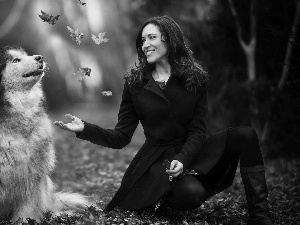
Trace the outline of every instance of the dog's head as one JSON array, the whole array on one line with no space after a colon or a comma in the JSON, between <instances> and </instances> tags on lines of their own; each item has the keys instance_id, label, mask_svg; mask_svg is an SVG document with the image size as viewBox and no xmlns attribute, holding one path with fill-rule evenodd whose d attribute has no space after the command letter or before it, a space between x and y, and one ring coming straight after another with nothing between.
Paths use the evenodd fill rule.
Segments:
<instances>
[{"instance_id":1,"label":"dog's head","mask_svg":"<svg viewBox=\"0 0 300 225\"><path fill-rule=\"evenodd\" d=\"M0 49L0 84L4 89L13 91L14 90L20 91L29 90L38 82L40 81L44 74L45 68L45 64L41 55L35 55L29 56L22 47L18 46L7 46Z\"/></svg>"}]
</instances>

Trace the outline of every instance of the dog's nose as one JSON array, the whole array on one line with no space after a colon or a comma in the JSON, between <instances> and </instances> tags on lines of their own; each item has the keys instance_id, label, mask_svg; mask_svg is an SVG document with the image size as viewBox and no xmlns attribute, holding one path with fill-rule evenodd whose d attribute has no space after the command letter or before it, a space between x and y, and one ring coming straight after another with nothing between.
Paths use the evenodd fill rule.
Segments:
<instances>
[{"instance_id":1,"label":"dog's nose","mask_svg":"<svg viewBox=\"0 0 300 225\"><path fill-rule=\"evenodd\" d=\"M35 58L36 61L41 62L43 61L43 56L39 55L36 55Z\"/></svg>"}]
</instances>

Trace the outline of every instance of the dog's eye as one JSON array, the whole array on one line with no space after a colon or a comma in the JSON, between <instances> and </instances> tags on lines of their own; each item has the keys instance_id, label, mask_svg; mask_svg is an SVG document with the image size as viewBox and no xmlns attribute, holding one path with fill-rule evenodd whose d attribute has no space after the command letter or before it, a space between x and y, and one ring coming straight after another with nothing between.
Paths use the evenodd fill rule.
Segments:
<instances>
[{"instance_id":1,"label":"dog's eye","mask_svg":"<svg viewBox=\"0 0 300 225\"><path fill-rule=\"evenodd\" d=\"M14 58L16 59L13 59L12 63L16 63L22 61L18 58Z\"/></svg>"}]
</instances>

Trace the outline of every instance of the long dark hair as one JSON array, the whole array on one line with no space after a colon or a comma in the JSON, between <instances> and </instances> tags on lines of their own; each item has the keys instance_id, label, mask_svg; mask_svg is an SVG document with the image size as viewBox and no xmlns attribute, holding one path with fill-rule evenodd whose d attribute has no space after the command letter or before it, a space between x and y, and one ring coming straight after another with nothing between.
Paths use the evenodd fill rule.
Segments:
<instances>
[{"instance_id":1,"label":"long dark hair","mask_svg":"<svg viewBox=\"0 0 300 225\"><path fill-rule=\"evenodd\" d=\"M162 36L166 42L168 49L168 61L171 66L171 72L179 78L180 82L184 84L185 88L189 90L193 90L198 87L198 88L202 88L208 81L208 77L207 73L200 64L197 63L190 48L186 39L179 25L171 18L167 16L160 16L156 17L153 17L147 20L143 25L138 33L136 40L136 48L138 56L138 63L128 71L125 75L126 83L132 92L138 87L142 85L144 76L146 71L154 68L155 64L149 64L145 55L142 49L142 34L144 27L149 24L153 24L157 26L161 32Z\"/></svg>"}]
</instances>

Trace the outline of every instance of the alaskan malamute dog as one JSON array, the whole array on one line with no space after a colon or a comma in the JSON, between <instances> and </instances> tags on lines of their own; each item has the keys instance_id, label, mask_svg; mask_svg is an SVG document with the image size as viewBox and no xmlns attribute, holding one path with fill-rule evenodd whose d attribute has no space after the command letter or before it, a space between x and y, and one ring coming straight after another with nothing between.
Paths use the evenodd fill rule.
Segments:
<instances>
[{"instance_id":1,"label":"alaskan malamute dog","mask_svg":"<svg viewBox=\"0 0 300 225\"><path fill-rule=\"evenodd\" d=\"M55 153L52 140L52 125L43 107L44 97L40 82L44 74L45 68L45 64L41 55L28 56L22 47L15 46L8 46L0 49L0 222L6 220L14 220L30 218L40 221L43 217L43 213L51 211L54 216L73 208L83 208L90 204L86 198L79 194L69 193L55 192L53 184L49 177L50 172L53 170L55 163Z\"/></svg>"}]
</instances>

